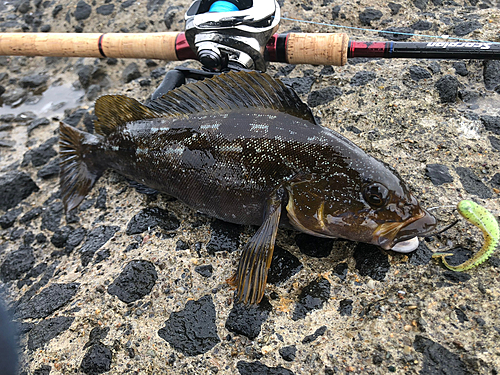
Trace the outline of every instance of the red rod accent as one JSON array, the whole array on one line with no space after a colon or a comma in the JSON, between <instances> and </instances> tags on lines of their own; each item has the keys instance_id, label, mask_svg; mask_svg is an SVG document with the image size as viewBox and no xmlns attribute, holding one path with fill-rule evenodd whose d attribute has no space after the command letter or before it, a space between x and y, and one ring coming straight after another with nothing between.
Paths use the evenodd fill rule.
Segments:
<instances>
[{"instance_id":1,"label":"red rod accent","mask_svg":"<svg viewBox=\"0 0 500 375\"><path fill-rule=\"evenodd\" d=\"M273 61L277 61L276 47L276 43L278 35L279 34L274 34L269 40L267 44L266 45L266 50L268 54L268 61L275 62Z\"/></svg>"},{"instance_id":2,"label":"red rod accent","mask_svg":"<svg viewBox=\"0 0 500 375\"><path fill-rule=\"evenodd\" d=\"M388 43L384 42L361 42L351 41L349 49L349 57L384 57L386 52L388 51Z\"/></svg>"},{"instance_id":3,"label":"red rod accent","mask_svg":"<svg viewBox=\"0 0 500 375\"><path fill-rule=\"evenodd\" d=\"M175 45L175 47L176 55L179 61L187 60L189 59L193 59L197 60L197 56L196 55L189 45L187 41L184 33L179 33L176 38Z\"/></svg>"}]
</instances>

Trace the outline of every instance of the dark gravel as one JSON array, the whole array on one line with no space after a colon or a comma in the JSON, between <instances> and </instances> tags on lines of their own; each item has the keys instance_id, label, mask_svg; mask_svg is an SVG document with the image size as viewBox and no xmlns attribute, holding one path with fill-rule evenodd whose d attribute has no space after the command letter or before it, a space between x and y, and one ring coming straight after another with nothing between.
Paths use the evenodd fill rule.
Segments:
<instances>
[{"instance_id":1,"label":"dark gravel","mask_svg":"<svg viewBox=\"0 0 500 375\"><path fill-rule=\"evenodd\" d=\"M211 296L207 295L196 301L188 301L184 309L178 312L173 312L165 323L165 327L161 328L158 332L159 336L170 344L174 348L187 356L193 356L205 353L214 347L220 341L215 323L216 317L215 308Z\"/></svg>"},{"instance_id":2,"label":"dark gravel","mask_svg":"<svg viewBox=\"0 0 500 375\"><path fill-rule=\"evenodd\" d=\"M158 278L155 267L151 262L144 260L133 260L126 265L124 269L108 288L108 293L112 295L116 295L123 303L130 303L140 299L149 294L154 286Z\"/></svg>"}]
</instances>

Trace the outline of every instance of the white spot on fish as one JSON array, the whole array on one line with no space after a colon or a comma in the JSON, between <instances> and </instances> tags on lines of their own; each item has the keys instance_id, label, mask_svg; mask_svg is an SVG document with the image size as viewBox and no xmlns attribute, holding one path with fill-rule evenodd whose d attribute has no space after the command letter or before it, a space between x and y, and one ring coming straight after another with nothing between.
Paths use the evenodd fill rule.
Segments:
<instances>
[{"instance_id":1,"label":"white spot on fish","mask_svg":"<svg viewBox=\"0 0 500 375\"><path fill-rule=\"evenodd\" d=\"M118 151L119 150L119 146L111 146L111 149L114 151Z\"/></svg>"},{"instance_id":2,"label":"white spot on fish","mask_svg":"<svg viewBox=\"0 0 500 375\"><path fill-rule=\"evenodd\" d=\"M136 150L136 154L139 155L143 155L148 153L149 151L149 149L147 148L140 148L139 146Z\"/></svg>"},{"instance_id":3,"label":"white spot on fish","mask_svg":"<svg viewBox=\"0 0 500 375\"><path fill-rule=\"evenodd\" d=\"M266 131L267 133L269 126L267 124L250 124L251 126L250 131Z\"/></svg>"},{"instance_id":4,"label":"white spot on fish","mask_svg":"<svg viewBox=\"0 0 500 375\"><path fill-rule=\"evenodd\" d=\"M219 149L220 152L241 152L243 151L243 147L239 145L230 145L226 146L220 146Z\"/></svg>"},{"instance_id":5,"label":"white spot on fish","mask_svg":"<svg viewBox=\"0 0 500 375\"><path fill-rule=\"evenodd\" d=\"M168 155L169 154L174 154L181 155L184 151L184 147L183 146L179 147L165 148L164 153Z\"/></svg>"},{"instance_id":6,"label":"white spot on fish","mask_svg":"<svg viewBox=\"0 0 500 375\"><path fill-rule=\"evenodd\" d=\"M200 130L208 130L212 129L214 130L218 130L221 124L219 123L215 123L211 124L208 124L200 125Z\"/></svg>"}]
</instances>

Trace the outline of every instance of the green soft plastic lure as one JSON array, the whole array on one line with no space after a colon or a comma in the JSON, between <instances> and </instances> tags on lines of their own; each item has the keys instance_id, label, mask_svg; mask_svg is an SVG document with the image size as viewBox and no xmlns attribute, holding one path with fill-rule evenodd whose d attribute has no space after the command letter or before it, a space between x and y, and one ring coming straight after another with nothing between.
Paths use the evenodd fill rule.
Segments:
<instances>
[{"instance_id":1,"label":"green soft plastic lure","mask_svg":"<svg viewBox=\"0 0 500 375\"><path fill-rule=\"evenodd\" d=\"M452 253L434 253L432 257L435 258L441 258L443 263L448 269L456 271L464 271L476 267L488 259L492 254L498 245L500 236L499 224L493 215L484 207L470 200L463 200L458 203L457 208L458 212L467 220L472 224L479 228L482 232L484 237L484 244L477 254L462 264L455 266L450 265L446 260L445 257L453 255Z\"/></svg>"}]
</instances>

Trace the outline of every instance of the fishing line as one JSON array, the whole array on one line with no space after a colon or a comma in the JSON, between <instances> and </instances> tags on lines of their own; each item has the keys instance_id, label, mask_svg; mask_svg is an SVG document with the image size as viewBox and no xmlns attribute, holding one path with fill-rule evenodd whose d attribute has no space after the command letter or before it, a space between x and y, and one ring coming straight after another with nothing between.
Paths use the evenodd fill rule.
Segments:
<instances>
[{"instance_id":1,"label":"fishing line","mask_svg":"<svg viewBox=\"0 0 500 375\"><path fill-rule=\"evenodd\" d=\"M487 43L496 44L500 44L500 42L486 41L482 40L470 39L466 38L452 37L448 35L442 35L440 36L436 35L432 35L409 33L396 31L380 30L365 28L341 25L328 23L303 20L284 17L282 17L279 19L295 22L313 24L317 25L348 29L353 30L370 32L403 35L414 36L419 37L439 39L453 40L466 42Z\"/></svg>"}]
</instances>

